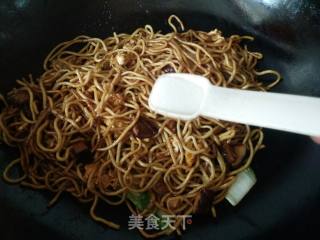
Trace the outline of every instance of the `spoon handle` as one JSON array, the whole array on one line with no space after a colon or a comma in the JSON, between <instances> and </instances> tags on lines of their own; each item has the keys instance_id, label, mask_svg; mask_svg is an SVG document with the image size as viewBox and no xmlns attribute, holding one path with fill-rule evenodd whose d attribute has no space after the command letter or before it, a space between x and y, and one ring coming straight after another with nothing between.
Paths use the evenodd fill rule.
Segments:
<instances>
[{"instance_id":1,"label":"spoon handle","mask_svg":"<svg viewBox=\"0 0 320 240\"><path fill-rule=\"evenodd\" d=\"M206 94L206 97L201 108L200 114L204 116L211 117L223 120L262 127L280 130L314 136L320 136L320 98L293 95L276 93L262 92L224 88L210 85Z\"/></svg>"}]
</instances>

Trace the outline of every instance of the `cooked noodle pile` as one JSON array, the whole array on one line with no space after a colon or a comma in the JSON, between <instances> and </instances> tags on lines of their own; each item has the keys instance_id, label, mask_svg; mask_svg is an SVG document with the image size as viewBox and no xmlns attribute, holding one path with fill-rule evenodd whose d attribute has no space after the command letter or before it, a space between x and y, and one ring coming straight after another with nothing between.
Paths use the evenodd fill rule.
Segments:
<instances>
[{"instance_id":1,"label":"cooked noodle pile","mask_svg":"<svg viewBox=\"0 0 320 240\"><path fill-rule=\"evenodd\" d=\"M207 77L213 84L225 87L266 91L280 80L280 75L274 70L257 71L256 64L263 54L250 51L239 43L243 40L253 40L253 37L233 35L226 39L218 29L208 32L190 30L185 31L182 23L176 16L171 16L168 21L174 32L166 34L155 32L150 25L137 29L131 34L116 34L103 40L84 36L60 44L51 51L44 62L44 72L37 80L31 77L17 81L19 86L0 99L5 104L0 115L0 138L5 144L18 148L21 156L9 164L3 174L5 180L10 183L17 183L36 189L47 189L55 194L50 205L57 201L62 192L68 192L82 202L88 202L92 204L90 215L97 221L117 229L119 225L96 215L95 207L100 200L112 205L126 204L132 213L147 216L151 213L177 215L211 212L215 217L215 205L223 200L229 187L233 182L237 174L249 166L257 150L263 147L263 133L261 129L253 129L248 126L200 117L192 121L181 121L167 118L151 112L148 106L148 97L154 82L160 74L171 72L181 72L198 74ZM168 234L173 231L181 232L181 219L177 218L174 223L175 230L168 228L158 231L140 231L145 237L152 237ZM260 76L269 74L274 77L273 83L259 81ZM20 166L23 174L14 178L11 169Z\"/></svg>"}]
</instances>

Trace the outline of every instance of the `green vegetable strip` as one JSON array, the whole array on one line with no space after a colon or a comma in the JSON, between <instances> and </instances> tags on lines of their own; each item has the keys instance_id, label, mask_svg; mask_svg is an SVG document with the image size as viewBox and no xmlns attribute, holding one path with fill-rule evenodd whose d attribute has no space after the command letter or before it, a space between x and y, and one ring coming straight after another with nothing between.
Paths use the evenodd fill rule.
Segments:
<instances>
[{"instance_id":1,"label":"green vegetable strip","mask_svg":"<svg viewBox=\"0 0 320 240\"><path fill-rule=\"evenodd\" d=\"M133 192L129 192L127 195L127 198L136 206L138 210L142 211L147 208L150 202L150 197L151 199L149 192L137 193Z\"/></svg>"}]
</instances>

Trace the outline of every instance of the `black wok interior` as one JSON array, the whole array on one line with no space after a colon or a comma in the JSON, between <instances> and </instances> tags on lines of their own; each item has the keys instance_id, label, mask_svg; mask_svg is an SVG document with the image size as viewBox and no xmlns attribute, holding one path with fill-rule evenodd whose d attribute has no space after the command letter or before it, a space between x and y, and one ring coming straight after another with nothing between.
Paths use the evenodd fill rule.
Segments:
<instances>
[{"instance_id":1,"label":"black wok interior","mask_svg":"<svg viewBox=\"0 0 320 240\"><path fill-rule=\"evenodd\" d=\"M264 59L258 67L275 69L283 75L283 81L272 91L307 95L320 97L320 2L304 0L202 0L194 1L172 0L94 0L90 1L80 0L57 1L53 0L0 0L0 93L4 94L15 85L15 80L32 73L36 76L42 72L42 63L47 53L57 44L82 34L104 38L115 32L131 32L138 27L147 24L165 32L170 30L166 21L169 14L175 14L183 20L187 28L203 30L221 29L226 37L231 34L251 34L257 39L249 45L249 49L262 51ZM269 130L265 130L265 141L267 148L258 153L253 164L258 180L256 186L244 200L235 209L223 202L218 208L218 220L213 220L209 217L195 217L194 222L183 235L182 239L259 239L274 235L297 236L311 232L320 226L319 219L313 220L320 212L320 147L312 142L309 137ZM47 239L140 239L138 232L126 230L129 212L123 207L99 206L99 213L122 224L121 231L114 231L92 221L88 214L88 208L67 195L51 209L46 209L51 193L36 191L6 184L0 180L0 239L20 239L27 236L40 237ZM0 171L15 156L16 150L0 145Z\"/></svg>"}]
</instances>

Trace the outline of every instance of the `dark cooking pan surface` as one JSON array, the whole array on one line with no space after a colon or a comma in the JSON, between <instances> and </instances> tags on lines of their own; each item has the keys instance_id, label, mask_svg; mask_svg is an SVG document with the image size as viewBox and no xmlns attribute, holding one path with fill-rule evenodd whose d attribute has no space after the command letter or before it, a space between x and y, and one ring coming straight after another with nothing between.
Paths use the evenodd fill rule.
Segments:
<instances>
[{"instance_id":1,"label":"dark cooking pan surface","mask_svg":"<svg viewBox=\"0 0 320 240\"><path fill-rule=\"evenodd\" d=\"M276 69L281 73L284 79L273 91L320 96L320 6L319 1L295 0L266 0L220 1L204 0L200 1L144 0L95 0L91 1L79 0L58 1L50 0L0 0L0 92L4 93L14 86L15 80L29 73L40 74L43 58L56 44L82 34L101 37L106 37L113 32L131 32L140 25L151 24L156 29L169 30L166 20L170 14L175 14L182 18L187 28L206 30L217 28L221 29L225 35L236 34L249 34L255 36L256 40L249 48L262 51L265 57L261 66ZM253 166L258 178L258 183L241 204L235 208L222 203L218 210L218 220L213 221L209 218L195 219L182 239L247 239L266 238L278 233L287 236L299 236L300 228L304 235L320 227L319 220L313 221L312 216L319 214L320 190L320 147L313 144L309 138L292 134L266 130L266 149L257 154ZM100 206L99 213L121 223L123 230L117 231L107 229L91 220L88 214L88 206L83 206L67 195L51 209L47 209L46 205L51 195L47 192L34 191L16 186L9 186L0 181L0 239L20 239L28 236L47 239L132 239L140 238L138 233L126 230L129 212L123 207ZM16 151L0 146L0 169L14 157Z\"/></svg>"}]
</instances>

